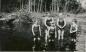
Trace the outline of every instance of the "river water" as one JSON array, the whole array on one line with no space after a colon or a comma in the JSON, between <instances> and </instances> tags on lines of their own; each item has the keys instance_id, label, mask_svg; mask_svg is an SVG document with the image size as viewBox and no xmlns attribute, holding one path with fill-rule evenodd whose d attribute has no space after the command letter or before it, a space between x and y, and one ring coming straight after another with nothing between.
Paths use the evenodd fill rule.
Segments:
<instances>
[{"instance_id":1,"label":"river water","mask_svg":"<svg viewBox=\"0 0 86 52\"><path fill-rule=\"evenodd\" d=\"M1 51L32 51L32 32L31 32L32 24L23 25L23 26L21 25L21 28L17 28L18 30L13 30L13 28L10 28L10 27L9 28L5 28L3 29L3 28L0 28L0 49ZM21 31L18 31L20 29ZM3 25L2 27L4 27ZM24 30L23 29L24 29ZM23 31L22 31L23 30Z\"/></svg>"},{"instance_id":2,"label":"river water","mask_svg":"<svg viewBox=\"0 0 86 52\"><path fill-rule=\"evenodd\" d=\"M32 51L32 43L33 45L32 40L33 40L32 37L33 37L32 34L32 23L21 23L19 24L15 24L17 25L12 24L8 25L8 24L1 25L0 23L0 50L3 51ZM66 29L68 28L69 29L67 26ZM43 26L42 23L41 25ZM42 29L44 29L43 27ZM8 26L8 27L7 28L7 26ZM12 26L13 26L13 27L12 28ZM1 29L1 27L2 27L2 28ZM15 29L15 27L16 27L16 28ZM68 33L68 30L67 31ZM67 37L67 34L66 35Z\"/></svg>"}]
</instances>

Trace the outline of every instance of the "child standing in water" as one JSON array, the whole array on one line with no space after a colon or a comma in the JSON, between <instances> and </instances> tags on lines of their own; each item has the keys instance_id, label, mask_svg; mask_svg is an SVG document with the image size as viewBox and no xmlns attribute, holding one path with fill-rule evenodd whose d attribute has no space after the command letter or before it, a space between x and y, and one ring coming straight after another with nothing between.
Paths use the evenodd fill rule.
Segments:
<instances>
[{"instance_id":1,"label":"child standing in water","mask_svg":"<svg viewBox=\"0 0 86 52\"><path fill-rule=\"evenodd\" d=\"M64 50L63 39L64 41L64 32L65 30L64 29L66 25L66 22L64 18L59 18L57 21L57 29L58 35L57 33L58 39L57 37L58 41L58 45L57 46L58 50Z\"/></svg>"},{"instance_id":2,"label":"child standing in water","mask_svg":"<svg viewBox=\"0 0 86 52\"><path fill-rule=\"evenodd\" d=\"M33 39L34 42L33 49L35 49L35 51L39 51L40 49L40 43L41 31L40 25L37 19L36 20L36 21L32 26Z\"/></svg>"},{"instance_id":3,"label":"child standing in water","mask_svg":"<svg viewBox=\"0 0 86 52\"><path fill-rule=\"evenodd\" d=\"M57 21L58 33L58 40L61 40L59 39L63 40L64 38L64 29L66 25L66 23L65 19L61 18L60 17Z\"/></svg>"},{"instance_id":4,"label":"child standing in water","mask_svg":"<svg viewBox=\"0 0 86 52\"><path fill-rule=\"evenodd\" d=\"M50 50L53 51L55 50L55 44L56 32L56 28L55 23L53 17L51 22L50 20L50 24L51 24L48 30L49 35L48 36L48 42L49 52Z\"/></svg>"},{"instance_id":5,"label":"child standing in water","mask_svg":"<svg viewBox=\"0 0 86 52\"><path fill-rule=\"evenodd\" d=\"M73 40L76 39L76 34L78 30L77 20L75 19L73 19L70 30L71 37Z\"/></svg>"},{"instance_id":6,"label":"child standing in water","mask_svg":"<svg viewBox=\"0 0 86 52\"><path fill-rule=\"evenodd\" d=\"M76 34L78 30L77 20L75 19L73 19L72 22L70 29L71 42L70 48L72 49L70 50L77 50L75 49L76 45L75 46L76 43L76 37L77 35Z\"/></svg>"},{"instance_id":7,"label":"child standing in water","mask_svg":"<svg viewBox=\"0 0 86 52\"><path fill-rule=\"evenodd\" d=\"M50 25L51 27L50 21L51 23L52 19L48 17L46 17L45 22L46 29L45 30L45 47L47 46L48 42L49 30ZM47 49L48 48L46 48L46 49Z\"/></svg>"}]
</instances>

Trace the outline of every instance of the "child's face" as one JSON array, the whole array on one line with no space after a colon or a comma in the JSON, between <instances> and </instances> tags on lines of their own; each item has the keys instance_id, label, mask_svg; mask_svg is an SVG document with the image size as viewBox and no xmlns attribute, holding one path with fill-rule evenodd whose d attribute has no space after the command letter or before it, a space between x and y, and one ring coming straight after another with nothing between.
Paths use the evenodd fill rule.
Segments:
<instances>
[{"instance_id":1,"label":"child's face","mask_svg":"<svg viewBox=\"0 0 86 52\"><path fill-rule=\"evenodd\" d=\"M55 26L55 24L52 20L50 23L51 23L51 26Z\"/></svg>"},{"instance_id":2,"label":"child's face","mask_svg":"<svg viewBox=\"0 0 86 52\"><path fill-rule=\"evenodd\" d=\"M64 18L59 18L60 21L64 20L62 19Z\"/></svg>"},{"instance_id":3,"label":"child's face","mask_svg":"<svg viewBox=\"0 0 86 52\"><path fill-rule=\"evenodd\" d=\"M35 24L38 24L38 21L36 20Z\"/></svg>"}]
</instances>

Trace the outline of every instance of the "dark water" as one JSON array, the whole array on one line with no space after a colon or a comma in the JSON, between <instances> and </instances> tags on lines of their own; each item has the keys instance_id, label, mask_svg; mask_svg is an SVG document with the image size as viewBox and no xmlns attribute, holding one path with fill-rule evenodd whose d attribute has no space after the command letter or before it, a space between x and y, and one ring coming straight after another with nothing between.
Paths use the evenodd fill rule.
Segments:
<instances>
[{"instance_id":1,"label":"dark water","mask_svg":"<svg viewBox=\"0 0 86 52\"><path fill-rule=\"evenodd\" d=\"M2 25L0 26L0 49L1 51L32 51L32 45L34 44L32 42L33 39L32 38L33 36L32 36L32 23L29 23L29 24L20 24L20 25L17 25L18 27L14 28L15 27L15 25L11 24L12 26L6 24L6 25ZM67 29L68 28L69 29L67 26L65 29ZM66 35L65 37L67 36L67 33L65 33ZM5 27L5 28L1 28L1 27ZM9 27L6 27L6 26L9 26ZM68 32L68 30L66 30ZM13 26L13 27L12 27ZM44 29L44 28L43 28ZM67 41L66 41L67 42ZM69 42L69 41L68 42Z\"/></svg>"},{"instance_id":2,"label":"dark water","mask_svg":"<svg viewBox=\"0 0 86 52\"><path fill-rule=\"evenodd\" d=\"M31 30L32 24L27 24L25 27L25 25L21 27L21 30L24 29L23 31L19 31L15 30L12 29L14 28L8 29L4 29L0 28L0 50L3 51L32 51L32 34Z\"/></svg>"}]
</instances>

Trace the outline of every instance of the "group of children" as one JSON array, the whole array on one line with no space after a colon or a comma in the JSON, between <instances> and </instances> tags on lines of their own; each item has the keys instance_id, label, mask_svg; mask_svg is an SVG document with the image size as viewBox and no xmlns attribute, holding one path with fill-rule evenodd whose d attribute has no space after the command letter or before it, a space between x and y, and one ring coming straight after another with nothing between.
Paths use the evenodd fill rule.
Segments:
<instances>
[{"instance_id":1,"label":"group of children","mask_svg":"<svg viewBox=\"0 0 86 52\"><path fill-rule=\"evenodd\" d=\"M45 25L46 29L45 29L45 34L44 35L45 35L44 40L45 43L44 43L44 46L41 45L42 44L41 37L42 35L41 25L39 24L39 21L37 20L35 21L35 23L32 25L32 33L33 33L33 47L32 48L33 48L33 51L41 51L42 49L43 51L48 50L48 51L55 51L55 50L60 50L60 49L63 49L62 47L63 47L64 44L63 43L64 43L64 40L65 39L64 36L66 35L65 32L67 30L65 28L67 26L67 23L65 19L61 17L60 18L56 19L56 22L55 22L55 19L53 17L46 17L45 21L44 21L44 25ZM69 33L71 34L69 35L70 37L70 41L73 42L73 43L76 42L76 34L78 29L77 20L75 19L72 20L72 23L70 24ZM75 46L74 47L72 47L73 45L69 46L73 48L70 48L69 50L75 50ZM56 47L56 45L59 45ZM65 37L68 38L68 37ZM57 43L56 43L57 42ZM57 48L58 47L58 48ZM65 49L66 49L66 48Z\"/></svg>"}]
</instances>

